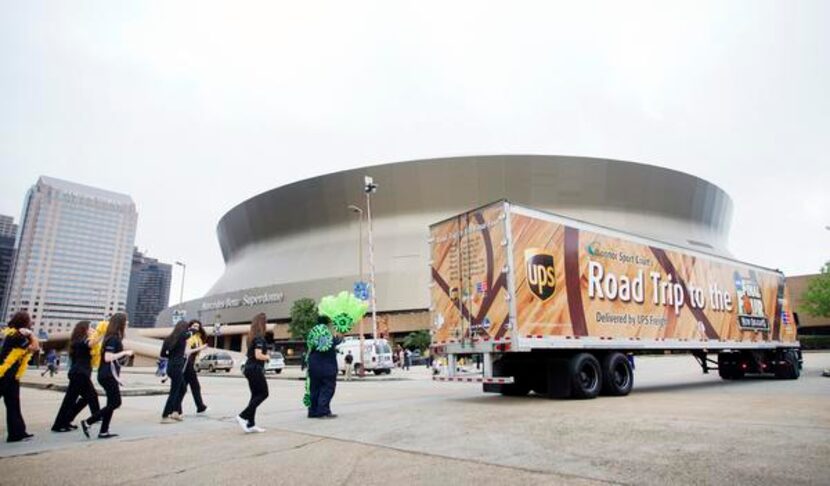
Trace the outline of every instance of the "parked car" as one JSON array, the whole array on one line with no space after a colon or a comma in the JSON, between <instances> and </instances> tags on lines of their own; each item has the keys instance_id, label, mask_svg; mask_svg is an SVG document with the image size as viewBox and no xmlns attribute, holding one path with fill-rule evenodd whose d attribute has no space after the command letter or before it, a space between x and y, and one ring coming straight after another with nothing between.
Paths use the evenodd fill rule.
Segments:
<instances>
[{"instance_id":1,"label":"parked car","mask_svg":"<svg viewBox=\"0 0 830 486\"><path fill-rule=\"evenodd\" d=\"M412 351L410 358L411 362L410 363L411 366L422 366L426 365L428 359L424 356L420 350L417 349Z\"/></svg>"},{"instance_id":2,"label":"parked car","mask_svg":"<svg viewBox=\"0 0 830 486\"><path fill-rule=\"evenodd\" d=\"M197 372L204 370L207 370L211 372L215 372L221 370L228 372L232 369L233 363L232 357L226 353L212 353L204 356L195 363L194 367Z\"/></svg>"},{"instance_id":3,"label":"parked car","mask_svg":"<svg viewBox=\"0 0 830 486\"><path fill-rule=\"evenodd\" d=\"M265 365L264 369L265 373L272 372L276 374L280 374L285 366L285 362L284 357L282 353L274 351L269 353L270 359ZM241 363L240 371L244 371L244 369L247 359Z\"/></svg>"}]
</instances>

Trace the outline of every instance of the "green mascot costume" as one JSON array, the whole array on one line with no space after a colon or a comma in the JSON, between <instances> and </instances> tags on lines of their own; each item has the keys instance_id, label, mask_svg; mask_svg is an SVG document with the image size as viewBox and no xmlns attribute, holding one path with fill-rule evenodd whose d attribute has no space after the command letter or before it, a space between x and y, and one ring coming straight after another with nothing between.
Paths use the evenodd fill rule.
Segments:
<instances>
[{"instance_id":1,"label":"green mascot costume","mask_svg":"<svg viewBox=\"0 0 830 486\"><path fill-rule=\"evenodd\" d=\"M303 401L308 410L308 418L332 418L336 416L330 411L330 403L335 391L338 368L336 358L336 348L342 339L333 335L329 323L339 335L349 332L356 321L363 317L368 305L344 290L336 296L325 296L318 306L320 322L309 331L307 338L307 355L308 373L306 381L306 391Z\"/></svg>"}]
</instances>

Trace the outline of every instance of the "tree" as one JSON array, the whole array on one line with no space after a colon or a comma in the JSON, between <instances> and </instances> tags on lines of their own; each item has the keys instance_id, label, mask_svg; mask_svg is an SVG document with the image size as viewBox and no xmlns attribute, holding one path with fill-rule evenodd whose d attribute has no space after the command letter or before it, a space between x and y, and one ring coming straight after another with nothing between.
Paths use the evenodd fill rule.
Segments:
<instances>
[{"instance_id":1,"label":"tree","mask_svg":"<svg viewBox=\"0 0 830 486\"><path fill-rule=\"evenodd\" d=\"M820 275L811 279L808 283L807 289L804 295L802 306L805 312L810 315L816 317L830 317L830 262L827 262L822 269Z\"/></svg>"},{"instance_id":2,"label":"tree","mask_svg":"<svg viewBox=\"0 0 830 486\"><path fill-rule=\"evenodd\" d=\"M289 331L292 339L299 340L304 340L311 329L318 323L319 317L316 303L313 299L307 298L302 298L293 302L290 313L291 319L289 326Z\"/></svg>"},{"instance_id":3,"label":"tree","mask_svg":"<svg viewBox=\"0 0 830 486\"><path fill-rule=\"evenodd\" d=\"M421 330L412 332L405 337L404 342L404 347L408 349L413 349L424 350L429 347L431 340L429 332L425 330Z\"/></svg>"}]
</instances>

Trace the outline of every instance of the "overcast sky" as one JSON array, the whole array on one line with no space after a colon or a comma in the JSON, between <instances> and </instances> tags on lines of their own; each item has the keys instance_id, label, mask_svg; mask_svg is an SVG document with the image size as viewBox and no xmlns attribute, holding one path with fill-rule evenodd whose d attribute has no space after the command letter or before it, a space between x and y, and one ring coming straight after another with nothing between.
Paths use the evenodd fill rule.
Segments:
<instances>
[{"instance_id":1,"label":"overcast sky","mask_svg":"<svg viewBox=\"0 0 830 486\"><path fill-rule=\"evenodd\" d=\"M139 210L137 245L165 262L181 259L188 263L185 299L202 296L224 270L214 228L220 217L238 202L279 185L335 170L413 158L496 153L566 154L633 160L681 170L714 182L731 195L735 206L729 249L740 259L797 274L816 272L830 255L830 163L827 156L830 139L830 1L665 2L371 2L71 2L34 2L4 1L0 9L0 213L19 218L25 191L43 174L131 194ZM179 271L175 271L171 304L178 299Z\"/></svg>"}]
</instances>

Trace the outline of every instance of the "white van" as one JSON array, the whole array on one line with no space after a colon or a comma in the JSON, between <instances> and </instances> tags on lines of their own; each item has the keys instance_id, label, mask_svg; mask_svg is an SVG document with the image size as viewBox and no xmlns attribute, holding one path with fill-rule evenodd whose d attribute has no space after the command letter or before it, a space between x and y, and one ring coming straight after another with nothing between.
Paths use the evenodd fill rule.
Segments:
<instances>
[{"instance_id":1,"label":"white van","mask_svg":"<svg viewBox=\"0 0 830 486\"><path fill-rule=\"evenodd\" d=\"M383 339L364 339L364 350L365 370L373 372L377 375L390 373L393 367L392 350L387 340ZM342 343L337 347L337 355L338 371L345 373L345 357L350 350L354 359L353 364L353 372L358 373L363 363L361 363L360 348L360 339L356 337L346 337Z\"/></svg>"}]
</instances>

